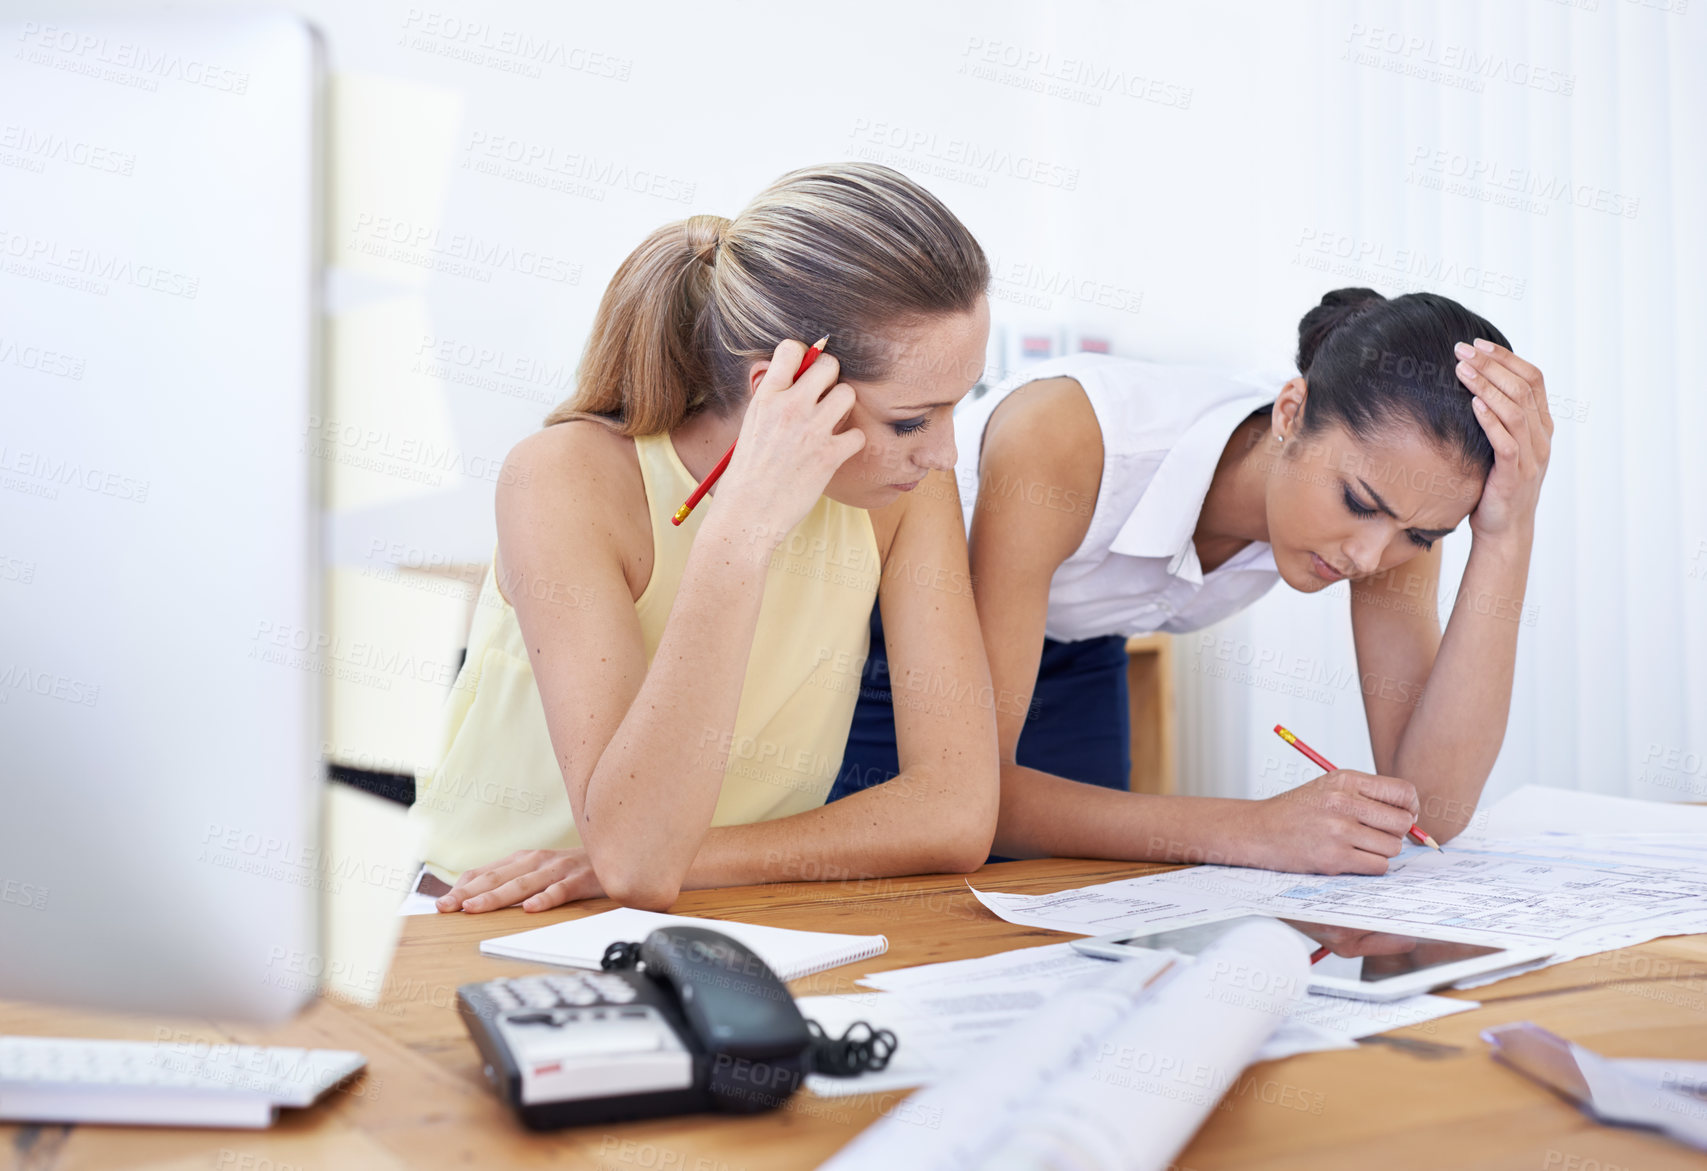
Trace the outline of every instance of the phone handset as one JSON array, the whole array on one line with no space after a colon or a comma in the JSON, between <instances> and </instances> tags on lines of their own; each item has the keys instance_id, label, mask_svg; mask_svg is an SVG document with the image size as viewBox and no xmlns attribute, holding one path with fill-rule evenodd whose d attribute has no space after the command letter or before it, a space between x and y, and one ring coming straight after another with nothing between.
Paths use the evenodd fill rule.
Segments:
<instances>
[{"instance_id":1,"label":"phone handset","mask_svg":"<svg viewBox=\"0 0 1707 1171\"><path fill-rule=\"evenodd\" d=\"M808 1071L844 1077L885 1068L899 1043L893 1032L860 1021L850 1025L841 1038L829 1038L817 1023L804 1019L787 988L763 960L739 942L709 928L670 926L652 932L642 944L614 943L606 951L601 964L607 971L638 967L673 998L705 1062L708 1091L720 1109L741 1112L776 1108L796 1089Z\"/></svg>"}]
</instances>

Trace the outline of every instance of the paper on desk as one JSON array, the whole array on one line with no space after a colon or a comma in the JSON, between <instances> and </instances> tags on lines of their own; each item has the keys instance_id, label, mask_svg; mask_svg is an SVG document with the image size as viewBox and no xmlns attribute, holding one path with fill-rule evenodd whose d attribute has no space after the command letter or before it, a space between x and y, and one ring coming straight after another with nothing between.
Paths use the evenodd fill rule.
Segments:
<instances>
[{"instance_id":1,"label":"paper on desk","mask_svg":"<svg viewBox=\"0 0 1707 1171\"><path fill-rule=\"evenodd\" d=\"M618 941L642 941L654 930L669 927L692 927L717 931L746 947L785 982L834 967L883 954L889 943L883 935L857 935L789 929L737 921L671 915L627 907L620 908L481 941L480 952L484 955L597 970L609 945Z\"/></svg>"},{"instance_id":2,"label":"paper on desk","mask_svg":"<svg viewBox=\"0 0 1707 1171\"><path fill-rule=\"evenodd\" d=\"M1158 975L1144 957L1104 964L1098 977L1070 982L1008 1027L965 1051L950 1071L865 1131L824 1166L835 1171L992 1167L1022 1148L1035 1166L1063 1166L1064 1142L1079 1156L1071 1165L1090 1168L1160 1169L1174 1156L1235 1081L1303 989L1307 958L1295 936L1266 923L1251 923L1228 933L1193 963L1176 963Z\"/></svg>"},{"instance_id":3,"label":"paper on desk","mask_svg":"<svg viewBox=\"0 0 1707 1171\"><path fill-rule=\"evenodd\" d=\"M1084 1171L1158 1171L1169 1166L1223 1096L1231 1089L1304 992L1310 965L1294 933L1273 922L1253 922L1234 927L1125 1016L1098 1046L1021 1108L988 1164L989 1171L1019 1171L1023 1168L1070 1167Z\"/></svg>"},{"instance_id":4,"label":"paper on desk","mask_svg":"<svg viewBox=\"0 0 1707 1171\"><path fill-rule=\"evenodd\" d=\"M1639 800L1526 784L1473 819L1466 835L1477 837L1501 837L1555 833L1601 834L1650 831L1707 833L1707 807Z\"/></svg>"},{"instance_id":5,"label":"paper on desk","mask_svg":"<svg viewBox=\"0 0 1707 1171\"><path fill-rule=\"evenodd\" d=\"M820 1023L833 1036L839 1036L857 1020L894 1031L900 1042L888 1068L850 1078L808 1075L806 1086L820 1097L843 1097L894 1091L934 1083L966 1059L969 1052L1045 1004L1066 982L1039 982L988 986L980 991L959 996L946 992L875 992L862 995L801 997L796 1002L803 1015ZM1356 1048L1355 1038L1327 1023L1336 1019L1332 1011L1322 1013L1320 1022L1296 1016L1280 1024L1251 1060L1275 1060L1303 1053ZM1371 1034L1412 1021L1361 1025ZM1445 1001L1453 1011L1476 1007L1474 1003ZM1430 1013L1417 1018L1422 1021L1440 1013Z\"/></svg>"},{"instance_id":6,"label":"paper on desk","mask_svg":"<svg viewBox=\"0 0 1707 1171\"><path fill-rule=\"evenodd\" d=\"M900 1042L887 1068L844 1079L809 1074L806 1086L821 1097L839 1097L913 1087L934 1081L963 1058L969 1048L993 1036L1043 1005L1059 985L1037 982L987 986L977 991L958 993L945 989L907 993L875 992L843 996L831 995L797 998L797 1005L804 1016L817 1022L832 1036L839 1036L857 1020L894 1031Z\"/></svg>"},{"instance_id":7,"label":"paper on desk","mask_svg":"<svg viewBox=\"0 0 1707 1171\"><path fill-rule=\"evenodd\" d=\"M1063 981L1104 972L1107 961L1080 952L1068 942L1006 950L988 956L899 968L869 974L856 981L861 985L885 991L900 991L941 986L960 988L990 983L1007 983L1037 979Z\"/></svg>"},{"instance_id":8,"label":"paper on desk","mask_svg":"<svg viewBox=\"0 0 1707 1171\"><path fill-rule=\"evenodd\" d=\"M1516 1022L1484 1031L1481 1037L1493 1046L1496 1059L1580 1105L1600 1123L1658 1130L1677 1140L1707 1151L1707 1099L1702 1096L1701 1080L1707 1063L1658 1059L1611 1059L1529 1022Z\"/></svg>"},{"instance_id":9,"label":"paper on desk","mask_svg":"<svg viewBox=\"0 0 1707 1171\"><path fill-rule=\"evenodd\" d=\"M1517 838L1459 838L1444 854L1408 846L1383 876L1308 876L1220 866L1203 866L1039 896L973 891L982 903L1002 919L1022 925L1086 935L1132 930L1149 932L1250 913L1382 931L1409 931L1438 938L1511 947L1547 946L1555 950L1544 966L1673 934L1707 931L1707 833L1559 833ZM1461 984L1469 987L1511 974L1504 973Z\"/></svg>"},{"instance_id":10,"label":"paper on desk","mask_svg":"<svg viewBox=\"0 0 1707 1171\"><path fill-rule=\"evenodd\" d=\"M1042 1040L1029 1047L1034 1055L1051 1054L1049 1061L1065 1061L1072 1051L1074 1030L1089 1036L1106 1027L1143 995L1146 985L1177 960L1172 953L1156 953L1119 964L1098 964L1095 980L1008 982L989 980L963 992L946 986L908 993L871 992L842 996L802 997L797 1002L803 1014L837 1036L850 1023L861 1019L896 1032L900 1043L887 1070L850 1079L808 1077L808 1087L822 1096L841 1096L932 1083L967 1060L967 1054L986 1041L1007 1044L1017 1029L1036 1030L1030 1022L1040 1014L1055 1022L1055 1031L1037 1031Z\"/></svg>"},{"instance_id":11,"label":"paper on desk","mask_svg":"<svg viewBox=\"0 0 1707 1171\"><path fill-rule=\"evenodd\" d=\"M1054 991L1075 980L1097 975L1110 961L1079 952L1070 942L1015 949L979 958L914 966L870 974L857 982L884 991L920 994L972 994L1019 985ZM1478 1002L1424 994L1387 1002L1362 1001L1309 992L1289 1010L1292 1021L1326 1030L1348 1039L1355 1039L1480 1007Z\"/></svg>"},{"instance_id":12,"label":"paper on desk","mask_svg":"<svg viewBox=\"0 0 1707 1171\"><path fill-rule=\"evenodd\" d=\"M1707 1062L1651 1058L1620 1058L1611 1060L1639 1085L1702 1097L1707 1094ZM1703 1101L1703 1108L1707 1111L1707 1100Z\"/></svg>"},{"instance_id":13,"label":"paper on desk","mask_svg":"<svg viewBox=\"0 0 1707 1171\"><path fill-rule=\"evenodd\" d=\"M1686 1072L1680 1082L1679 1065L1700 1067L1700 1063L1675 1063L1645 1059L1609 1059L1574 1043L1570 1049L1589 1091L1592 1112L1605 1121L1656 1128L1675 1139L1707 1151L1707 1103L1695 1091Z\"/></svg>"},{"instance_id":14,"label":"paper on desk","mask_svg":"<svg viewBox=\"0 0 1707 1171\"><path fill-rule=\"evenodd\" d=\"M923 965L873 974L859 981L885 990L853 995L804 997L798 1001L802 1013L836 1036L857 1020L893 1030L902 1041L888 1069L850 1079L808 1077L808 1088L822 1097L851 1096L930 1084L964 1058L968 1049L986 1040L1076 982L1105 973L1110 961L1084 955L1067 943L1019 949L976 959ZM1354 1048L1356 1039L1479 1007L1478 1002L1423 995L1385 1003L1365 1002L1310 993L1289 1007L1289 1017L1259 1049L1252 1060L1267 1061L1302 1053Z\"/></svg>"},{"instance_id":15,"label":"paper on desk","mask_svg":"<svg viewBox=\"0 0 1707 1171\"><path fill-rule=\"evenodd\" d=\"M1239 897L1214 889L1214 883L1203 880L1202 870L1227 871L1214 877L1236 880L1239 872L1229 867L1198 867L1173 873L1193 875L1183 891L1135 884L1173 876L1166 874L1075 888L1047 895L1029 895L979 890L968 883L968 889L986 908L1005 921L1019 925L1089 936L1124 931L1142 934L1247 914L1258 900L1256 896Z\"/></svg>"},{"instance_id":16,"label":"paper on desk","mask_svg":"<svg viewBox=\"0 0 1707 1171\"><path fill-rule=\"evenodd\" d=\"M970 1047L993 1036L1077 982L1107 976L1111 964L1061 944L1012 950L974 959L933 963L875 973L860 979L858 983L880 989L875 992L800 998L801 1012L837 1036L856 1019L893 1030L902 1042L887 1069L848 1080L809 1076L807 1086L822 1097L844 1096L928 1084L960 1060ZM1140 958L1144 966L1157 969L1167 960L1168 952Z\"/></svg>"},{"instance_id":17,"label":"paper on desk","mask_svg":"<svg viewBox=\"0 0 1707 1171\"><path fill-rule=\"evenodd\" d=\"M1291 1012L1292 1023L1311 1026L1352 1039L1358 1039L1417 1024L1481 1007L1477 1001L1423 994L1387 1002L1365 1001L1310 992Z\"/></svg>"}]
</instances>

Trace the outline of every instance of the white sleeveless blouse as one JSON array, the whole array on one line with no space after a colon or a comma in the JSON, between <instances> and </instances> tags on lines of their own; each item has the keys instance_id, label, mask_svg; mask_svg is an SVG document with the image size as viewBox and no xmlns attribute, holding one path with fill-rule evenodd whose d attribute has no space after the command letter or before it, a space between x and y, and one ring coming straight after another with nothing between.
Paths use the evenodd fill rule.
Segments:
<instances>
[{"instance_id":1,"label":"white sleeveless blouse","mask_svg":"<svg viewBox=\"0 0 1707 1171\"><path fill-rule=\"evenodd\" d=\"M1079 353L1030 367L956 413L957 475L965 520L969 529L980 486L978 468L985 425L996 406L1018 387L1041 379L1069 377L1081 384L1102 430L1104 452L1101 482L1087 536L1052 577L1045 634L1058 642L1159 631L1183 633L1206 627L1254 603L1280 578L1268 543L1253 542L1206 576L1191 539L1215 468L1233 430L1251 413L1272 403L1286 376L1263 376ZM983 490L1004 491L1003 485L990 484Z\"/></svg>"}]
</instances>

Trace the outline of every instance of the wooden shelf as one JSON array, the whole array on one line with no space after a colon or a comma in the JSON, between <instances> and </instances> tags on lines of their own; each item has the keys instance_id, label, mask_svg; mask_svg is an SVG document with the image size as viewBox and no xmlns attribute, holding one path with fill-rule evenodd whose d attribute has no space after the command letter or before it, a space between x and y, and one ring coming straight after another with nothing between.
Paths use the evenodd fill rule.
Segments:
<instances>
[{"instance_id":1,"label":"wooden shelf","mask_svg":"<svg viewBox=\"0 0 1707 1171\"><path fill-rule=\"evenodd\" d=\"M1173 794L1177 791L1176 724L1171 635L1154 633L1131 637L1125 646L1129 657L1127 675L1130 698L1130 740L1131 768L1129 787L1134 793Z\"/></svg>"}]
</instances>

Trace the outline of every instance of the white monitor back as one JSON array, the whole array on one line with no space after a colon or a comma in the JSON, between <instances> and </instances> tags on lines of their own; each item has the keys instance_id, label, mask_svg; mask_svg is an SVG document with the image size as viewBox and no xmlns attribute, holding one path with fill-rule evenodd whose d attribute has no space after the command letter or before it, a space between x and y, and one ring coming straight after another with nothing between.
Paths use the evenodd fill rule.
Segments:
<instances>
[{"instance_id":1,"label":"white monitor back","mask_svg":"<svg viewBox=\"0 0 1707 1171\"><path fill-rule=\"evenodd\" d=\"M322 55L314 30L288 14L246 13L76 18L44 6L0 24L0 342L0 998L279 1020L313 992L326 861L320 854L320 469L307 437L318 414Z\"/></svg>"}]
</instances>

